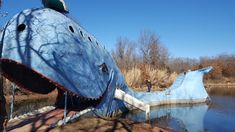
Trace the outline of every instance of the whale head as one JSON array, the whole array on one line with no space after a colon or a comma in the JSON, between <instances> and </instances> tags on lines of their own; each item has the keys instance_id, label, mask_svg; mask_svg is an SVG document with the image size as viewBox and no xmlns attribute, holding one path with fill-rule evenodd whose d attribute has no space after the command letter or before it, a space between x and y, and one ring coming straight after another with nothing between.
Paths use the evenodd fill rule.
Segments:
<instances>
[{"instance_id":1,"label":"whale head","mask_svg":"<svg viewBox=\"0 0 235 132\"><path fill-rule=\"evenodd\" d=\"M86 32L79 24L64 14L48 8L44 8L40 9L27 9L14 16L6 25L1 36L1 47L2 51L1 58L1 66L2 74L10 80L14 82L21 87L33 92L44 94L46 94L57 88L60 92L67 91L74 98L78 98L84 102L89 100L91 104L97 104L97 101L101 100L111 80L112 69L116 69L115 63L110 54L98 43L94 37Z\"/></svg>"}]
</instances>

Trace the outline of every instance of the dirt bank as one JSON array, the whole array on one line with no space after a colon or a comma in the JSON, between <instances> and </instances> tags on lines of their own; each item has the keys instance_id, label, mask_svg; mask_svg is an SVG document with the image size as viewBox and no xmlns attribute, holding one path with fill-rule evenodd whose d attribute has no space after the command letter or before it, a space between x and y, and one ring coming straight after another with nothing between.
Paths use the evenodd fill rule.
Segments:
<instances>
[{"instance_id":1,"label":"dirt bank","mask_svg":"<svg viewBox=\"0 0 235 132\"><path fill-rule=\"evenodd\" d=\"M145 132L152 132L150 131L159 132L166 132L171 130L169 128L169 130L156 127L151 127L151 125L147 123L138 123L128 120L124 119L106 120L99 118L87 118L85 119L81 119L73 123L68 124L64 126L58 127L51 130L54 132L61 132L61 131L65 132L76 131L76 132L81 131L86 131L90 132L97 131L117 131L124 132L128 131Z\"/></svg>"},{"instance_id":2,"label":"dirt bank","mask_svg":"<svg viewBox=\"0 0 235 132\"><path fill-rule=\"evenodd\" d=\"M72 123L68 123L65 125L53 128L49 127L53 124L57 122L62 119L63 119L63 113L64 113L63 109L56 109L51 111L40 114L33 115L21 120L22 119L18 119L9 121L7 129L8 131L17 132L21 131L25 132L34 131L43 131L62 132L60 131L67 132L88 131L88 132L99 131L118 131L123 132L128 131L147 132L151 131L158 132L163 132L170 131L170 129L166 129L155 127L151 127L151 125L147 123L138 123L130 120L124 119L120 119L106 120L101 118L95 117L83 117ZM71 115L75 112L70 111L67 115Z\"/></svg>"}]
</instances>

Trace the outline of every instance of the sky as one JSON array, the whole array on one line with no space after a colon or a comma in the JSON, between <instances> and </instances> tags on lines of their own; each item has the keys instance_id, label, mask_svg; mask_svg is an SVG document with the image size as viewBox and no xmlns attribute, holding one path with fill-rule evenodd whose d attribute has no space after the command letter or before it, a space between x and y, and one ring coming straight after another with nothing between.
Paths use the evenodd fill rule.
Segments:
<instances>
[{"instance_id":1,"label":"sky","mask_svg":"<svg viewBox=\"0 0 235 132\"><path fill-rule=\"evenodd\" d=\"M160 39L161 44L165 46L169 51L170 55L173 57L180 57L199 58L203 56L213 57L222 54L235 54L235 0L65 0L70 12L69 15L85 28L89 33L93 35L110 51L114 49L118 38L123 37L127 38L131 41L137 41L141 31L148 30L157 34ZM19 0L5 0L1 9L0 12L8 12L8 17L0 17L0 25L1 27L12 17L17 13L28 8L33 8L42 7L41 0Z\"/></svg>"}]
</instances>

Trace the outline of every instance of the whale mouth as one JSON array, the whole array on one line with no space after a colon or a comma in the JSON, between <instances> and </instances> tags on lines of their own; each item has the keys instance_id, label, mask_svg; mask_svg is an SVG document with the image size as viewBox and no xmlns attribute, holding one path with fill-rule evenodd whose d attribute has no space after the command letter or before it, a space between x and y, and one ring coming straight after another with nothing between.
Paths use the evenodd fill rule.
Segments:
<instances>
[{"instance_id":1,"label":"whale mouth","mask_svg":"<svg viewBox=\"0 0 235 132\"><path fill-rule=\"evenodd\" d=\"M58 90L57 101L56 99L55 106L63 108L64 106L65 98L64 93L68 91L67 100L67 108L71 110L74 110L79 111L85 109L89 107L94 107L98 105L101 101L105 93L105 91L100 97L96 98L88 98L73 92L69 90L65 87L47 77L40 73L35 70L28 67L23 64L10 59L1 58L0 60L1 70L1 74L8 79L16 84L20 87L35 93L43 94L47 94L51 92L57 88Z\"/></svg>"},{"instance_id":2,"label":"whale mouth","mask_svg":"<svg viewBox=\"0 0 235 132\"><path fill-rule=\"evenodd\" d=\"M44 76L36 71L22 64L12 60L8 59L1 59L1 74L5 77L11 81L15 83L22 88L26 89L32 92L42 94L46 94L52 91L58 86L60 85L55 82Z\"/></svg>"}]
</instances>

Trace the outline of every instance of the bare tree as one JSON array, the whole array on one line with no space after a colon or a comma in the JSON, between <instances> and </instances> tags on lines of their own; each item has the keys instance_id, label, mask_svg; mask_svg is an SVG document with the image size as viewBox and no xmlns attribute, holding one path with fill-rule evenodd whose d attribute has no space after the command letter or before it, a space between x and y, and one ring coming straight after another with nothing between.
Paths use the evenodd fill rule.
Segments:
<instances>
[{"instance_id":1,"label":"bare tree","mask_svg":"<svg viewBox=\"0 0 235 132\"><path fill-rule=\"evenodd\" d=\"M112 52L112 54L114 58L115 59L118 66L122 71L125 70L127 71L128 70L132 67L134 67L136 64L137 59L136 58L136 53L135 51L134 42L130 42L128 39L124 38L119 38L117 41L115 51Z\"/></svg>"},{"instance_id":2,"label":"bare tree","mask_svg":"<svg viewBox=\"0 0 235 132\"><path fill-rule=\"evenodd\" d=\"M197 59L185 58L171 58L169 61L168 65L171 71L178 72L176 73L181 73L190 69L198 69L198 61Z\"/></svg>"},{"instance_id":3,"label":"bare tree","mask_svg":"<svg viewBox=\"0 0 235 132\"><path fill-rule=\"evenodd\" d=\"M201 57L200 60L200 64L198 64L202 67L209 66L213 66L213 70L207 77L207 79L217 79L222 80L226 78L235 78L235 56L233 55L227 55L223 54L215 57Z\"/></svg>"},{"instance_id":4,"label":"bare tree","mask_svg":"<svg viewBox=\"0 0 235 132\"><path fill-rule=\"evenodd\" d=\"M139 43L139 48L142 55L143 61L146 64L150 65L155 68L165 68L166 64L168 60L169 56L168 50L162 45L160 43L159 39L155 33L149 31L145 31L141 33L138 41Z\"/></svg>"},{"instance_id":5,"label":"bare tree","mask_svg":"<svg viewBox=\"0 0 235 132\"><path fill-rule=\"evenodd\" d=\"M167 48L166 48L162 45L160 45L159 48L159 55L160 53L159 60L159 66L162 68L167 68L168 66L167 65L169 61L169 53Z\"/></svg>"}]
</instances>

